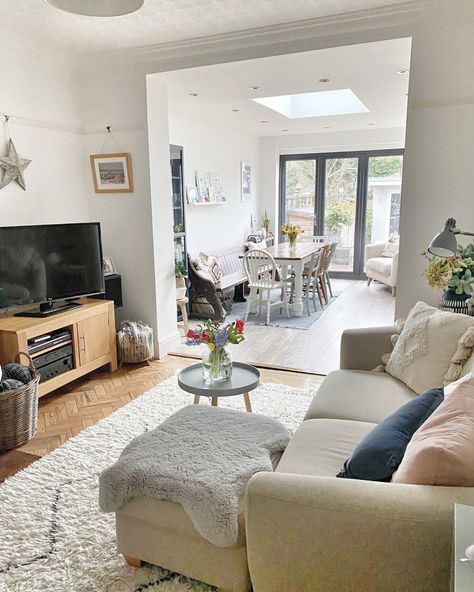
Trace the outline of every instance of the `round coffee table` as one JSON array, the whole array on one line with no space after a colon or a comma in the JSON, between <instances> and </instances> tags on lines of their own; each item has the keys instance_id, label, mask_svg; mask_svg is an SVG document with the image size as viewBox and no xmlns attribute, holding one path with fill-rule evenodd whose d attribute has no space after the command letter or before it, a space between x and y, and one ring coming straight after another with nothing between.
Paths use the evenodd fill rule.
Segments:
<instances>
[{"instance_id":1,"label":"round coffee table","mask_svg":"<svg viewBox=\"0 0 474 592\"><path fill-rule=\"evenodd\" d=\"M211 398L211 402L212 406L218 406L218 397L224 397L238 395L243 395L246 409L248 412L252 412L251 401L248 393L258 387L260 383L260 373L258 369L252 366L234 361L231 379L224 382L208 383L203 381L201 364L195 364L184 369L178 373L178 384L181 389L194 395L194 404L199 404L201 395Z\"/></svg>"}]
</instances>

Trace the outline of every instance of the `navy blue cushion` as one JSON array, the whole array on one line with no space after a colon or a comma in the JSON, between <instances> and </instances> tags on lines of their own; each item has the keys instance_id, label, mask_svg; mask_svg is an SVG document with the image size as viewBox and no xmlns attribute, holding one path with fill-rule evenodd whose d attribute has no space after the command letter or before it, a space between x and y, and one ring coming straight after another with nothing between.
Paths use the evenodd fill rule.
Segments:
<instances>
[{"instance_id":1,"label":"navy blue cushion","mask_svg":"<svg viewBox=\"0 0 474 592\"><path fill-rule=\"evenodd\" d=\"M444 388L433 388L401 406L397 411L383 420L366 435L356 447L349 458L344 464L343 468L336 477L378 481L389 481L401 462L408 444L414 433L429 417L444 399Z\"/></svg>"}]
</instances>

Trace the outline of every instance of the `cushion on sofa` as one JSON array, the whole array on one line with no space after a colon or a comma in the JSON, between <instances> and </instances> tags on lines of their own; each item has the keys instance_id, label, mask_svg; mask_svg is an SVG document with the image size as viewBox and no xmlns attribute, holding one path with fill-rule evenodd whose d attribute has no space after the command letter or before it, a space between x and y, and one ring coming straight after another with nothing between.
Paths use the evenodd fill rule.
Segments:
<instances>
[{"instance_id":1,"label":"cushion on sofa","mask_svg":"<svg viewBox=\"0 0 474 592\"><path fill-rule=\"evenodd\" d=\"M356 370L336 370L327 376L316 393L307 411L304 420L326 418L352 420L377 423L381 421L396 410L403 404L415 398L416 394L404 384L385 373Z\"/></svg>"},{"instance_id":2,"label":"cushion on sofa","mask_svg":"<svg viewBox=\"0 0 474 592\"><path fill-rule=\"evenodd\" d=\"M368 260L365 265L367 273L372 271L387 277L389 277L391 273L392 267L392 259L388 257L376 257Z\"/></svg>"},{"instance_id":3,"label":"cushion on sofa","mask_svg":"<svg viewBox=\"0 0 474 592\"><path fill-rule=\"evenodd\" d=\"M368 433L373 429L375 424L371 423L329 419L316 419L303 422L295 432L286 448L275 472L333 477L356 444Z\"/></svg>"},{"instance_id":4,"label":"cushion on sofa","mask_svg":"<svg viewBox=\"0 0 474 592\"><path fill-rule=\"evenodd\" d=\"M470 316L439 310L422 302L418 302L410 312L404 326L387 363L386 370L391 376L400 380L417 393L421 393L429 389L446 384L445 378L458 347L458 341L469 328L474 325L474 319Z\"/></svg>"},{"instance_id":5,"label":"cushion on sofa","mask_svg":"<svg viewBox=\"0 0 474 592\"><path fill-rule=\"evenodd\" d=\"M392 482L398 483L468 487L474 487L474 377L467 380L460 381L451 393L446 396L444 401L424 424L417 430L408 446L404 457L397 471L393 476Z\"/></svg>"},{"instance_id":6,"label":"cushion on sofa","mask_svg":"<svg viewBox=\"0 0 474 592\"><path fill-rule=\"evenodd\" d=\"M373 428L374 429L360 441L344 464L344 468L338 473L336 477L378 481L389 481L401 462L407 446L414 433L430 416L442 402L444 397L442 387L430 390L404 405Z\"/></svg>"},{"instance_id":7,"label":"cushion on sofa","mask_svg":"<svg viewBox=\"0 0 474 592\"><path fill-rule=\"evenodd\" d=\"M400 237L397 235L391 235L381 254L382 257L394 258L392 257L399 252L399 243Z\"/></svg>"}]
</instances>

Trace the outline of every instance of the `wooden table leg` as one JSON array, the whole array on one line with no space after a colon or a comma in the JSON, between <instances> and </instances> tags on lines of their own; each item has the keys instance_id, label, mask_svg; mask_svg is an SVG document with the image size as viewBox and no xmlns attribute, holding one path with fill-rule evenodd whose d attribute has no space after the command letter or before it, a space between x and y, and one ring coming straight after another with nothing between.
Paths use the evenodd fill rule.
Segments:
<instances>
[{"instance_id":1,"label":"wooden table leg","mask_svg":"<svg viewBox=\"0 0 474 592\"><path fill-rule=\"evenodd\" d=\"M250 399L249 394L250 393L245 393L243 394L246 410L248 412L252 412L252 408Z\"/></svg>"},{"instance_id":2,"label":"wooden table leg","mask_svg":"<svg viewBox=\"0 0 474 592\"><path fill-rule=\"evenodd\" d=\"M196 395L195 394L193 403L195 404L199 404L200 402L200 395Z\"/></svg>"},{"instance_id":3,"label":"wooden table leg","mask_svg":"<svg viewBox=\"0 0 474 592\"><path fill-rule=\"evenodd\" d=\"M184 334L185 338L189 329L187 312L186 306L186 303L184 303L180 305L181 311L183 324Z\"/></svg>"},{"instance_id":4,"label":"wooden table leg","mask_svg":"<svg viewBox=\"0 0 474 592\"><path fill-rule=\"evenodd\" d=\"M211 405L217 407L218 405L218 397L216 396L212 396L211 401Z\"/></svg>"}]
</instances>

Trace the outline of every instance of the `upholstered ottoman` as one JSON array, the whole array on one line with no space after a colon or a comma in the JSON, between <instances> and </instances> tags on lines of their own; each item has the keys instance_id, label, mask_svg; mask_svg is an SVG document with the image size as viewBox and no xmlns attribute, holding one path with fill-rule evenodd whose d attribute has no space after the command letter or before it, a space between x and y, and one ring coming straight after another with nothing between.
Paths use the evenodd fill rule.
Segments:
<instances>
[{"instance_id":1,"label":"upholstered ottoman","mask_svg":"<svg viewBox=\"0 0 474 592\"><path fill-rule=\"evenodd\" d=\"M231 547L218 547L205 540L196 530L187 514L179 504L153 499L149 497L139 497L131 500L116 513L116 529L118 550L122 553L129 564L139 568L143 560L161 567L216 586L222 591L231 592L248 592L250 584L246 552L244 517L243 510L239 516L239 535L237 544Z\"/></svg>"}]
</instances>

